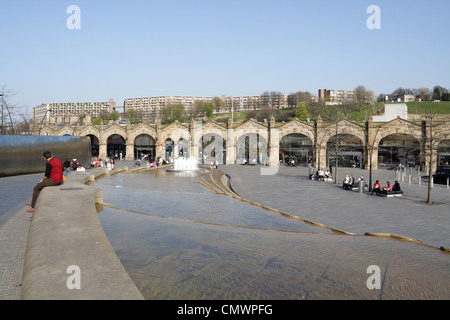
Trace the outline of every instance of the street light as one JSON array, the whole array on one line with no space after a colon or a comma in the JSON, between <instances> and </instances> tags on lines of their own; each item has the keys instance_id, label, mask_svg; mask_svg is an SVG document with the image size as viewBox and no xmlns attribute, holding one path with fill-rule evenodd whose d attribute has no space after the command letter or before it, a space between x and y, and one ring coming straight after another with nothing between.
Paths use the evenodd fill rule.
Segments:
<instances>
[{"instance_id":1,"label":"street light","mask_svg":"<svg viewBox=\"0 0 450 320\"><path fill-rule=\"evenodd\" d=\"M2 96L2 101L1 118L1 123L0 134L3 134L4 126L4 119L3 121L4 117L4 94L2 93L0 93L1 98Z\"/></svg>"}]
</instances>

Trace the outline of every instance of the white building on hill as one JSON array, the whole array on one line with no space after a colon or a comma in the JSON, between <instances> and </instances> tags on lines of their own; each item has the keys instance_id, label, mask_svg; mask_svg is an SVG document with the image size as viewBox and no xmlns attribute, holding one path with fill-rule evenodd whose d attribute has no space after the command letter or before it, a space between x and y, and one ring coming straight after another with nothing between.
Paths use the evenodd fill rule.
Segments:
<instances>
[{"instance_id":1,"label":"white building on hill","mask_svg":"<svg viewBox=\"0 0 450 320\"><path fill-rule=\"evenodd\" d=\"M407 105L408 104L404 103L397 104L399 103L395 104L385 104L385 111L383 115L375 116L373 116L373 121L376 122L388 122L397 118L398 117L402 118L400 119L408 120L408 110Z\"/></svg>"}]
</instances>

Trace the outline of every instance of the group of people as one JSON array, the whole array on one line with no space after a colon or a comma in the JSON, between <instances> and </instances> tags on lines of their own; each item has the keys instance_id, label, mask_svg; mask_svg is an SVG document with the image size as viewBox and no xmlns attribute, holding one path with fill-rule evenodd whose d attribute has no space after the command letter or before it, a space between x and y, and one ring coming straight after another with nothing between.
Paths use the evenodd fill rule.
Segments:
<instances>
[{"instance_id":1,"label":"group of people","mask_svg":"<svg viewBox=\"0 0 450 320\"><path fill-rule=\"evenodd\" d=\"M345 179L343 181L343 187L346 191L347 190L352 187L353 187L353 185L355 181L355 180L352 174L348 175L346 175Z\"/></svg>"},{"instance_id":2,"label":"group of people","mask_svg":"<svg viewBox=\"0 0 450 320\"><path fill-rule=\"evenodd\" d=\"M150 160L148 161L148 165L150 168L155 167L172 164L174 163L174 161L172 157L169 157L169 159L164 159L160 157L156 162L156 160L154 161ZM135 165L139 167L141 166L143 161L145 161L145 158L141 159L137 159L135 163ZM148 160L148 155L147 158Z\"/></svg>"},{"instance_id":3,"label":"group of people","mask_svg":"<svg viewBox=\"0 0 450 320\"><path fill-rule=\"evenodd\" d=\"M352 188L355 183L355 179L352 174L348 174L350 175L346 175L345 179L343 181L343 187L346 191L347 190L350 188ZM358 183L358 187L359 186L359 182L364 181L364 176L360 176L356 182Z\"/></svg>"},{"instance_id":4,"label":"group of people","mask_svg":"<svg viewBox=\"0 0 450 320\"><path fill-rule=\"evenodd\" d=\"M318 169L316 173L317 179L323 181L332 179L332 174L330 170Z\"/></svg>"},{"instance_id":5,"label":"group of people","mask_svg":"<svg viewBox=\"0 0 450 320\"><path fill-rule=\"evenodd\" d=\"M210 169L218 169L218 164L217 160L211 160L210 165Z\"/></svg>"},{"instance_id":6,"label":"group of people","mask_svg":"<svg viewBox=\"0 0 450 320\"><path fill-rule=\"evenodd\" d=\"M64 161L63 166L64 176L66 176L72 171L85 171L85 169L79 161L75 158L74 157L72 161L69 160L69 158L66 158L65 163Z\"/></svg>"},{"instance_id":7,"label":"group of people","mask_svg":"<svg viewBox=\"0 0 450 320\"><path fill-rule=\"evenodd\" d=\"M377 195L378 193L387 194L388 192L397 191L401 191L401 188L399 183L396 179L393 186L388 180L385 187L381 187L379 180L375 180L377 181L375 182L372 190L372 194L375 192Z\"/></svg>"}]
</instances>

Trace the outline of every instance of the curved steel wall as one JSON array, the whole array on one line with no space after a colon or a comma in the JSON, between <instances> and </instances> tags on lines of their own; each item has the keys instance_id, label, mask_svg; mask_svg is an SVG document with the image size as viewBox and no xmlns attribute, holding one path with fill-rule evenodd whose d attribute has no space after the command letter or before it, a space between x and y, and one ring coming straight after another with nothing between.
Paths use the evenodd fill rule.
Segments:
<instances>
[{"instance_id":1,"label":"curved steel wall","mask_svg":"<svg viewBox=\"0 0 450 320\"><path fill-rule=\"evenodd\" d=\"M43 153L48 150L53 154L55 158L59 158L63 163L68 157L71 161L74 157L86 168L90 167L91 153L91 142L89 137L77 137L67 136L63 137L53 136L26 136L0 135L0 177L43 172L45 171L45 161L43 158Z\"/></svg>"}]
</instances>

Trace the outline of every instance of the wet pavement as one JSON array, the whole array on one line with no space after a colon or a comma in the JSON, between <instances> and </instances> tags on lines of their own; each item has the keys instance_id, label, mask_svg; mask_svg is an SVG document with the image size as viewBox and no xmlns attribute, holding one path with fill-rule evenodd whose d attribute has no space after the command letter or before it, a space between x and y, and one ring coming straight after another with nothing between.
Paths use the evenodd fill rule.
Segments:
<instances>
[{"instance_id":1,"label":"wet pavement","mask_svg":"<svg viewBox=\"0 0 450 320\"><path fill-rule=\"evenodd\" d=\"M173 177L146 172L135 174L117 175L99 180L95 186L104 189L104 200L108 204L99 215L105 231L118 256L146 299L406 299L448 299L450 255L438 249L448 243L448 222L441 210L449 207L444 188L435 192L436 204L428 207L420 197L423 186L403 186L407 193L403 199L384 198L343 190L331 183L311 181L307 177L307 168L280 168L276 176L260 176L260 167L242 166L221 166L221 170L230 175L232 188L242 198L227 196L217 189L205 187L216 183L209 177ZM364 236L366 232L392 233L420 237L423 243L396 240L392 238ZM370 266L377 266L382 273L381 286L378 290L369 289L367 284ZM388 179L393 172L378 171L377 178ZM333 228L356 233L352 236L334 232ZM292 216L263 208L255 203L286 212ZM362 210L365 201L375 209ZM386 218L390 212L398 212L395 218ZM306 219L320 223L317 225L305 224ZM380 211L381 217L371 216ZM354 175L360 173L352 169ZM414 207L421 209L413 212Z\"/></svg>"}]
</instances>

